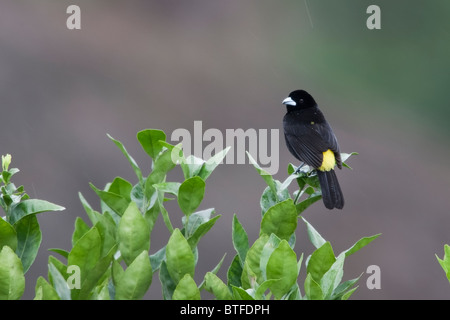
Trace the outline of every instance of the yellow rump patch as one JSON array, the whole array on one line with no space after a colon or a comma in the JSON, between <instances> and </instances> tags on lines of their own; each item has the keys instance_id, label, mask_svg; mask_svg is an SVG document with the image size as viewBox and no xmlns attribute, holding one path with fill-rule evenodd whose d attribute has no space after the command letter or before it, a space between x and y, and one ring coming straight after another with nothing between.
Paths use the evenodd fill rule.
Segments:
<instances>
[{"instance_id":1,"label":"yellow rump patch","mask_svg":"<svg viewBox=\"0 0 450 320\"><path fill-rule=\"evenodd\" d=\"M333 169L336 163L335 156L333 152L329 149L327 151L323 152L323 160L322 164L318 169L318 170L325 171L329 171Z\"/></svg>"}]
</instances>

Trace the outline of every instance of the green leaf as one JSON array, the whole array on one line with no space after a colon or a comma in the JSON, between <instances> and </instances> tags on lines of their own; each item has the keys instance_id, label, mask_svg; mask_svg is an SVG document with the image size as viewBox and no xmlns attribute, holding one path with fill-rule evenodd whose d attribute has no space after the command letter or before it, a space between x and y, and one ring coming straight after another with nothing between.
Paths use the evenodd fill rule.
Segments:
<instances>
[{"instance_id":1,"label":"green leaf","mask_svg":"<svg viewBox=\"0 0 450 320\"><path fill-rule=\"evenodd\" d=\"M104 191L97 188L91 183L90 184L91 187L103 202L117 214L117 215L122 216L125 211L127 208L130 202L130 200L121 195L107 191Z\"/></svg>"},{"instance_id":2,"label":"green leaf","mask_svg":"<svg viewBox=\"0 0 450 320\"><path fill-rule=\"evenodd\" d=\"M205 162L204 163L199 172L198 175L200 177L205 181L210 175L213 171L223 160L230 149L232 147L227 147L227 148L219 152Z\"/></svg>"},{"instance_id":3,"label":"green leaf","mask_svg":"<svg viewBox=\"0 0 450 320\"><path fill-rule=\"evenodd\" d=\"M136 300L140 299L144 296L151 284L153 275L151 266L150 261L148 255L148 251L142 251L136 258L128 267L122 275L117 283L115 287L115 300Z\"/></svg>"},{"instance_id":4,"label":"green leaf","mask_svg":"<svg viewBox=\"0 0 450 320\"><path fill-rule=\"evenodd\" d=\"M51 263L49 263L48 267L51 277L54 289L61 300L71 300L71 293L66 281L66 280L57 267Z\"/></svg>"},{"instance_id":5,"label":"green leaf","mask_svg":"<svg viewBox=\"0 0 450 320\"><path fill-rule=\"evenodd\" d=\"M16 231L13 226L6 221L0 217L0 251L3 246L8 246L15 251L17 247L17 236Z\"/></svg>"},{"instance_id":6,"label":"green leaf","mask_svg":"<svg viewBox=\"0 0 450 320\"><path fill-rule=\"evenodd\" d=\"M232 242L235 249L239 256L239 259L241 263L241 266L243 266L247 252L249 249L248 235L237 218L236 214L235 213L233 217L232 230Z\"/></svg>"},{"instance_id":7,"label":"green leaf","mask_svg":"<svg viewBox=\"0 0 450 320\"><path fill-rule=\"evenodd\" d=\"M63 257L67 259L68 257L69 252L65 250L57 248L50 248L47 250L53 252L57 253Z\"/></svg>"},{"instance_id":8,"label":"green leaf","mask_svg":"<svg viewBox=\"0 0 450 320\"><path fill-rule=\"evenodd\" d=\"M170 275L165 261L162 261L162 262L160 266L159 277L161 284L163 294L163 298L166 300L171 300L176 287L176 284Z\"/></svg>"},{"instance_id":9,"label":"green leaf","mask_svg":"<svg viewBox=\"0 0 450 320\"><path fill-rule=\"evenodd\" d=\"M200 294L200 292L195 282L192 277L188 274L184 274L186 275L181 279L176 287L172 297L172 300L199 300L201 299Z\"/></svg>"},{"instance_id":10,"label":"green leaf","mask_svg":"<svg viewBox=\"0 0 450 320\"><path fill-rule=\"evenodd\" d=\"M281 239L276 236L276 235L272 233L269 237L268 241L265 244L261 252L260 261L260 266L262 273L264 279L268 279L267 276L266 270L267 268L267 264L274 250L277 248L281 241Z\"/></svg>"},{"instance_id":11,"label":"green leaf","mask_svg":"<svg viewBox=\"0 0 450 320\"><path fill-rule=\"evenodd\" d=\"M179 188L178 195L178 203L180 207L184 214L188 216L196 210L200 204L203 199L205 191L205 182L199 177L195 176L184 181Z\"/></svg>"},{"instance_id":12,"label":"green leaf","mask_svg":"<svg viewBox=\"0 0 450 320\"><path fill-rule=\"evenodd\" d=\"M319 248L314 251L311 256L308 262L307 267L307 273L310 274L313 279L318 283L319 283L323 276L330 268L336 260L330 242L326 242Z\"/></svg>"},{"instance_id":13,"label":"green leaf","mask_svg":"<svg viewBox=\"0 0 450 320\"><path fill-rule=\"evenodd\" d=\"M161 264L165 259L165 252L166 248L165 246L159 250L154 254L149 256L152 267L153 272L157 271L160 268Z\"/></svg>"},{"instance_id":14,"label":"green leaf","mask_svg":"<svg viewBox=\"0 0 450 320\"><path fill-rule=\"evenodd\" d=\"M23 272L26 273L29 269L34 261L36 257L42 240L42 236L37 217L34 215L28 215L17 222L15 226L17 234L18 245L16 251L16 253L21 260L23 265Z\"/></svg>"},{"instance_id":15,"label":"green leaf","mask_svg":"<svg viewBox=\"0 0 450 320\"><path fill-rule=\"evenodd\" d=\"M264 295L266 290L275 285L275 283L279 281L279 279L269 279L271 280L266 280L258 286L255 292L255 299L260 300L264 299L265 298Z\"/></svg>"},{"instance_id":16,"label":"green leaf","mask_svg":"<svg viewBox=\"0 0 450 320\"><path fill-rule=\"evenodd\" d=\"M10 247L5 245L0 252L0 300L16 300L20 299L24 292L25 286L25 279L23 271L23 267L20 259L19 258Z\"/></svg>"},{"instance_id":17,"label":"green leaf","mask_svg":"<svg viewBox=\"0 0 450 320\"><path fill-rule=\"evenodd\" d=\"M79 239L70 252L67 259L67 266L78 266L80 269L81 283L83 283L91 271L96 265L101 257L102 243L98 228L94 226ZM71 294L72 298L75 299L77 298L80 290L78 289L72 289Z\"/></svg>"},{"instance_id":18,"label":"green leaf","mask_svg":"<svg viewBox=\"0 0 450 320\"><path fill-rule=\"evenodd\" d=\"M322 291L320 285L313 279L312 275L308 273L307 277L304 284L305 293L308 300L322 300L324 299Z\"/></svg>"},{"instance_id":19,"label":"green leaf","mask_svg":"<svg viewBox=\"0 0 450 320\"><path fill-rule=\"evenodd\" d=\"M252 288L255 282L261 283L263 280L262 269L261 271L260 264L261 254L263 249L269 238L268 234L263 234L258 238L250 248L247 253L245 261L241 278L242 287L245 289Z\"/></svg>"},{"instance_id":20,"label":"green leaf","mask_svg":"<svg viewBox=\"0 0 450 320\"><path fill-rule=\"evenodd\" d=\"M12 160L12 158L11 154L5 154L7 155L2 155L2 171L8 171L9 166Z\"/></svg>"},{"instance_id":21,"label":"green leaf","mask_svg":"<svg viewBox=\"0 0 450 320\"><path fill-rule=\"evenodd\" d=\"M254 289L250 289L244 290L243 288L239 287L232 286L233 298L235 300L244 300L248 301L255 300L253 296L251 295L255 293Z\"/></svg>"},{"instance_id":22,"label":"green leaf","mask_svg":"<svg viewBox=\"0 0 450 320\"><path fill-rule=\"evenodd\" d=\"M227 283L229 287L233 286L240 287L241 285L241 280L243 268L242 266L243 264L240 260L238 255L235 255L227 271Z\"/></svg>"},{"instance_id":23,"label":"green leaf","mask_svg":"<svg viewBox=\"0 0 450 320\"><path fill-rule=\"evenodd\" d=\"M297 224L297 212L294 204L292 199L287 199L269 208L263 217L261 223L261 228L260 235L265 234L269 235L273 233L283 240L283 239L288 240L295 231Z\"/></svg>"},{"instance_id":24,"label":"green leaf","mask_svg":"<svg viewBox=\"0 0 450 320\"><path fill-rule=\"evenodd\" d=\"M81 217L77 217L75 221L75 225L73 234L72 235L72 246L74 246L77 241L87 232L91 229L90 228L84 221Z\"/></svg>"},{"instance_id":25,"label":"green leaf","mask_svg":"<svg viewBox=\"0 0 450 320\"><path fill-rule=\"evenodd\" d=\"M334 289L331 299L342 299L342 298L355 283L359 280L362 275L362 273L359 277L351 280L346 281L340 284Z\"/></svg>"},{"instance_id":26,"label":"green leaf","mask_svg":"<svg viewBox=\"0 0 450 320\"><path fill-rule=\"evenodd\" d=\"M130 195L133 187L131 183L124 179L120 177L116 177L110 185L108 189L108 193L109 192L120 195L120 196L124 197L127 201L131 201Z\"/></svg>"},{"instance_id":27,"label":"green leaf","mask_svg":"<svg viewBox=\"0 0 450 320\"><path fill-rule=\"evenodd\" d=\"M268 280L274 279L275 280L279 280L270 285L270 288L276 299L281 299L290 289L296 282L298 274L297 273L297 258L295 252L291 248L286 240L282 240L271 255L267 263L266 272Z\"/></svg>"},{"instance_id":28,"label":"green leaf","mask_svg":"<svg viewBox=\"0 0 450 320\"><path fill-rule=\"evenodd\" d=\"M307 228L307 232L309 239L316 249L321 247L326 241L317 231L313 226L302 217L302 219L305 223Z\"/></svg>"},{"instance_id":29,"label":"green leaf","mask_svg":"<svg viewBox=\"0 0 450 320\"><path fill-rule=\"evenodd\" d=\"M100 280L104 276L111 264L113 257L117 250L117 245L112 247L108 254L100 259L97 263L89 272L84 278L81 284L81 289L77 298L77 299L84 300L89 299L92 295L95 287Z\"/></svg>"},{"instance_id":30,"label":"green leaf","mask_svg":"<svg viewBox=\"0 0 450 320\"><path fill-rule=\"evenodd\" d=\"M125 156L131 165L140 183L143 183L143 179L141 170L140 169L134 159L129 154L126 149L121 142L115 139L111 136L108 134L107 133L108 138L112 140L114 143L121 151Z\"/></svg>"},{"instance_id":31,"label":"green leaf","mask_svg":"<svg viewBox=\"0 0 450 320\"><path fill-rule=\"evenodd\" d=\"M222 265L226 255L226 253L225 253L219 262L213 269L213 270L209 272L212 272L213 274L217 274L217 273ZM203 289L205 284L205 280L203 280L201 284L198 286L201 291Z\"/></svg>"},{"instance_id":32,"label":"green leaf","mask_svg":"<svg viewBox=\"0 0 450 320\"><path fill-rule=\"evenodd\" d=\"M199 175L200 172L205 162L204 160L194 156L195 155L190 155L180 163L184 176L186 180Z\"/></svg>"},{"instance_id":33,"label":"green leaf","mask_svg":"<svg viewBox=\"0 0 450 320\"><path fill-rule=\"evenodd\" d=\"M181 184L182 183L174 182L161 182L163 183L158 183L153 185L153 187L160 191L167 193L174 194L172 195L178 196L178 191Z\"/></svg>"},{"instance_id":34,"label":"green leaf","mask_svg":"<svg viewBox=\"0 0 450 320\"><path fill-rule=\"evenodd\" d=\"M348 300L350 297L358 287L356 287L346 292L341 296L341 300Z\"/></svg>"},{"instance_id":35,"label":"green leaf","mask_svg":"<svg viewBox=\"0 0 450 320\"><path fill-rule=\"evenodd\" d=\"M35 290L35 299L33 300L60 300L60 298L57 293L55 289L42 277L40 276L37 280Z\"/></svg>"},{"instance_id":36,"label":"green leaf","mask_svg":"<svg viewBox=\"0 0 450 320\"><path fill-rule=\"evenodd\" d=\"M12 226L19 221L19 220L28 215L37 214L44 212L51 211L61 211L65 209L65 208L55 204L49 202L44 200L34 199L28 199L22 201L18 203L13 204L10 209L11 210L9 218L9 222Z\"/></svg>"},{"instance_id":37,"label":"green leaf","mask_svg":"<svg viewBox=\"0 0 450 320\"><path fill-rule=\"evenodd\" d=\"M273 179L272 175L260 167L258 163L256 162L248 151L246 151L248 157L250 162L254 167L258 173L264 180L270 188L272 191L272 192L276 194L277 191L276 188L275 180Z\"/></svg>"},{"instance_id":38,"label":"green leaf","mask_svg":"<svg viewBox=\"0 0 450 320\"><path fill-rule=\"evenodd\" d=\"M188 237L188 242L192 249L194 249L197 245L199 241L212 227L220 217L220 215L218 215L203 223L196 228L193 234L189 234ZM193 216L191 215L190 219Z\"/></svg>"},{"instance_id":39,"label":"green leaf","mask_svg":"<svg viewBox=\"0 0 450 320\"><path fill-rule=\"evenodd\" d=\"M358 251L380 236L382 234L377 234L369 237L365 237L359 240L350 248L345 251L344 251L346 256L348 256Z\"/></svg>"},{"instance_id":40,"label":"green leaf","mask_svg":"<svg viewBox=\"0 0 450 320\"><path fill-rule=\"evenodd\" d=\"M163 146L159 141L161 140L164 141L166 140L166 136L164 132L160 130L152 129L147 129L141 131L137 133L137 138L145 152L154 160L155 160L158 155L162 150Z\"/></svg>"},{"instance_id":41,"label":"green leaf","mask_svg":"<svg viewBox=\"0 0 450 320\"><path fill-rule=\"evenodd\" d=\"M340 254L336 260L330 268L322 277L320 281L320 285L325 299L330 298L333 292L338 286L343 276L344 271L343 269L345 257L345 254Z\"/></svg>"},{"instance_id":42,"label":"green leaf","mask_svg":"<svg viewBox=\"0 0 450 320\"><path fill-rule=\"evenodd\" d=\"M261 197L260 201L260 205L262 212L262 217L266 213L268 209L280 202L290 199L290 194L288 189L283 189L281 184L279 181L275 180L276 190L278 190L274 193L270 187L266 187Z\"/></svg>"},{"instance_id":43,"label":"green leaf","mask_svg":"<svg viewBox=\"0 0 450 320\"><path fill-rule=\"evenodd\" d=\"M352 169L346 162L350 156L357 155L359 154L356 152L351 152L353 153L348 154L350 153L341 153L341 157L342 163L343 166L348 168L351 169Z\"/></svg>"},{"instance_id":44,"label":"green leaf","mask_svg":"<svg viewBox=\"0 0 450 320\"><path fill-rule=\"evenodd\" d=\"M443 259L441 259L436 255L435 255L439 263L444 271L449 282L450 282L450 246L446 244L444 246L444 255Z\"/></svg>"},{"instance_id":45,"label":"green leaf","mask_svg":"<svg viewBox=\"0 0 450 320\"><path fill-rule=\"evenodd\" d=\"M185 232L184 233L186 237L191 235L194 234L199 227L204 224L211 220L211 215L215 213L215 212L214 208L209 208L204 210L203 210L193 213L189 216L189 220L187 222L187 217L185 216L182 217L182 224L183 222Z\"/></svg>"},{"instance_id":46,"label":"green leaf","mask_svg":"<svg viewBox=\"0 0 450 320\"><path fill-rule=\"evenodd\" d=\"M205 276L205 290L212 293L218 300L228 300L232 299L231 293L230 292L226 284L212 272L208 272Z\"/></svg>"},{"instance_id":47,"label":"green leaf","mask_svg":"<svg viewBox=\"0 0 450 320\"><path fill-rule=\"evenodd\" d=\"M130 265L142 251L150 249L150 231L147 223L134 202L131 202L125 211L119 223L118 230L119 249L124 260L127 265Z\"/></svg>"},{"instance_id":48,"label":"green leaf","mask_svg":"<svg viewBox=\"0 0 450 320\"><path fill-rule=\"evenodd\" d=\"M93 226L94 225L99 221L98 217L100 214L100 213L94 210L87 201L81 193L81 192L78 193L81 204L82 202L83 207L89 218Z\"/></svg>"},{"instance_id":49,"label":"green leaf","mask_svg":"<svg viewBox=\"0 0 450 320\"><path fill-rule=\"evenodd\" d=\"M194 255L190 246L188 242L181 233L177 227L173 232L170 238L166 247L166 262L168 271L175 284L177 284L185 274L189 274L194 278L195 264L195 260Z\"/></svg>"},{"instance_id":50,"label":"green leaf","mask_svg":"<svg viewBox=\"0 0 450 320\"><path fill-rule=\"evenodd\" d=\"M323 198L321 194L312 194L311 196L300 202L296 204L297 214L299 215L303 213L306 209L314 203Z\"/></svg>"}]
</instances>

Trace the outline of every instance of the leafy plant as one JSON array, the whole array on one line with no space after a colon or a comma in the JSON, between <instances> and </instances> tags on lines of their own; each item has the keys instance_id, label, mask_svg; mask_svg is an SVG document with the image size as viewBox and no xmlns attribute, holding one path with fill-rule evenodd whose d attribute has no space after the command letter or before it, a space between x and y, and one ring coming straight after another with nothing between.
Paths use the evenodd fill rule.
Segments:
<instances>
[{"instance_id":1,"label":"leafy plant","mask_svg":"<svg viewBox=\"0 0 450 320\"><path fill-rule=\"evenodd\" d=\"M25 278L24 274L29 270L35 259L41 243L42 235L36 215L43 212L65 210L60 206L44 200L32 199L25 192L23 186L17 187L11 182L12 176L20 171L16 168L9 169L12 158L8 153L6 156L2 156L2 171L0 177L0 204L6 216L0 218L0 300L13 300L20 299L23 294L25 286Z\"/></svg>"},{"instance_id":2,"label":"leafy plant","mask_svg":"<svg viewBox=\"0 0 450 320\"><path fill-rule=\"evenodd\" d=\"M298 174L294 174L295 168L290 164L288 168L288 178L283 182L278 181L260 167L252 157L248 154L250 161L268 185L264 191L260 200L262 215L259 238L250 247L247 234L235 214L233 221L232 232L232 239L236 254L228 270L226 284L212 273L208 273L205 278L205 288L212 293L218 299L231 299L244 300L267 299L273 298L277 299L294 300L303 299L312 300L335 299L348 299L357 287L353 287L360 277L343 282L344 264L346 258L368 244L379 236L379 234L361 239L350 248L336 256L330 242L325 240L310 223L305 220L301 215L309 206L321 199L320 186L315 172L305 165ZM306 278L303 285L304 294L302 295L298 280L303 260L303 254L298 258L294 250L296 240L295 232L299 218L304 222L309 239L316 249L306 259ZM297 181L299 189L291 196L288 187L293 180ZM343 161L347 160L352 154L342 154Z\"/></svg>"},{"instance_id":3,"label":"leafy plant","mask_svg":"<svg viewBox=\"0 0 450 320\"><path fill-rule=\"evenodd\" d=\"M48 279L37 278L35 299L142 299L152 284L154 274L158 273L164 300L201 299L201 290L208 290L218 299L252 300L263 299L348 299L356 289L355 284L359 277L343 282L344 264L346 258L374 240L378 235L360 239L350 248L336 256L330 242L325 240L301 215L309 206L322 198L316 173L305 165L298 174L293 166L289 164L287 180L280 182L263 170L248 153L250 161L267 184L260 201L261 212L260 235L250 247L247 232L234 214L231 239L236 253L228 269L226 284L216 275L224 260L225 254L212 271L206 273L201 284L196 283L195 278L199 254L197 246L202 237L209 232L219 218L213 208L199 210L205 193L206 180L225 156L229 149L222 150L207 161L193 156L185 157L180 146L167 143L164 131L149 129L137 133L137 139L152 161L152 171L145 177L138 165L119 140L109 137L126 157L136 175L138 182L134 184L118 176L103 188L89 184L100 199L100 211L95 210L80 193L80 200L89 219L89 223L78 217L75 222L71 250L50 249L62 257L49 256ZM300 272L303 262L303 254L298 257L294 250L296 240L295 233L300 219L305 226L310 240L316 249L305 259L306 277L302 286L298 284ZM150 237L160 214L168 231L167 245L153 250ZM174 200L178 203L181 219L181 228L174 227L165 203ZM183 173L183 181L167 181L167 175L179 163ZM295 179L299 189L291 194L288 188ZM6 249L0 254L10 258L11 251ZM342 154L343 162L354 154ZM0 265L0 270L7 268Z\"/></svg>"},{"instance_id":4,"label":"leafy plant","mask_svg":"<svg viewBox=\"0 0 450 320\"><path fill-rule=\"evenodd\" d=\"M89 184L100 199L101 211L97 211L79 194L81 202L89 218L91 226L78 216L76 220L72 240L72 249L68 251L57 249L51 249L67 260L66 264L52 255L49 259L49 274L48 281L41 276L36 283L36 299L142 299L152 282L154 273L159 272L164 299L189 299L200 298L200 291L194 280L195 270L199 256L197 246L200 240L213 226L221 215L214 215L214 209L197 210L202 202L205 191L205 181L225 156L228 149L222 151L207 161L191 156L185 158L180 147L169 144L163 131L148 129L137 133L137 139L152 161L152 169L148 176L144 176L138 165L120 141L108 136L127 158L137 177L137 183L134 184L118 176L103 189ZM170 235L166 246L151 251L151 233L160 214ZM182 214L182 229L174 228L169 214L164 205L166 201L176 200ZM166 182L167 173L179 163L185 176L182 182ZM73 273L68 269L75 266Z\"/></svg>"},{"instance_id":5,"label":"leafy plant","mask_svg":"<svg viewBox=\"0 0 450 320\"><path fill-rule=\"evenodd\" d=\"M441 259L436 255L435 255L439 263L444 271L449 282L450 282L450 246L446 244L444 247L444 255L443 259Z\"/></svg>"}]
</instances>

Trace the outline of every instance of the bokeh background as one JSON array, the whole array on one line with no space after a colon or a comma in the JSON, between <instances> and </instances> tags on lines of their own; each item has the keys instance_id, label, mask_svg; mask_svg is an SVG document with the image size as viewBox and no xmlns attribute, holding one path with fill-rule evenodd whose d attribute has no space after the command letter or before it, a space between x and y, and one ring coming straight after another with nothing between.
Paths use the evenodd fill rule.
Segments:
<instances>
[{"instance_id":1,"label":"bokeh background","mask_svg":"<svg viewBox=\"0 0 450 320\"><path fill-rule=\"evenodd\" d=\"M337 172L347 202L343 211L327 211L320 202L309 209L304 215L334 247L336 254L346 249L361 237L381 233L382 237L346 260L344 279L351 279L363 274L353 299L450 299L450 286L434 254L442 257L444 243L450 243L449 96L450 74L450 2L443 0L424 1L302 0L291 1L247 0L209 1L205 0L173 1L132 0L128 1L1 0L0 5L0 153L13 155L13 165L22 171L14 177L16 185L24 185L31 197L43 199L65 206L66 211L38 215L44 237L39 254L27 275L25 299L33 299L37 276L47 274L48 248L71 249L71 235L76 216L86 217L77 194L81 191L90 203L98 208L98 199L87 183L101 187L118 175L136 183L134 173L121 153L107 137L107 133L122 141L146 174L150 169L149 159L136 141L136 132L148 128L163 129L169 136L177 127L193 131L194 120L203 120L203 129L281 129L285 109L281 102L291 90L303 88L314 96L334 129L344 152L360 152L348 162L354 169ZM251 243L257 238L260 219L259 199L265 184L250 164L219 166L207 182L207 192L201 208L214 207L222 216L200 244L200 255L196 278L200 282L205 272L213 268L226 251L227 256L219 275L223 280L234 253L231 242L231 218L235 212L249 234ZM68 30L66 9L72 3L81 7L81 30ZM381 7L381 30L368 30L366 9L372 3ZM381 270L381 290L369 290L366 285L368 265L378 265ZM285 147L280 130L280 169L275 178L285 180L287 163L295 161ZM154 229L151 252L156 252L169 238L160 218L161 228ZM306 237L304 225L299 223L296 251L308 254L313 250ZM147 299L161 299L159 280L155 274ZM169 210L175 225L180 226L181 212L173 205ZM182 176L178 167L170 177L174 180Z\"/></svg>"}]
</instances>

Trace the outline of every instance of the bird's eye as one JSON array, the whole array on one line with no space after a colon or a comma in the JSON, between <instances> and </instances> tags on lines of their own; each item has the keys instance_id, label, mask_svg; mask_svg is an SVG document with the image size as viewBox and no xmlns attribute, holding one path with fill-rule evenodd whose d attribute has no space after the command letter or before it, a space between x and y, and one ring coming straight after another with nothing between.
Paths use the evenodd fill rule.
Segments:
<instances>
[{"instance_id":1,"label":"bird's eye","mask_svg":"<svg viewBox=\"0 0 450 320\"><path fill-rule=\"evenodd\" d=\"M303 104L304 102L303 98L302 100L301 98L299 101L300 104Z\"/></svg>"}]
</instances>

